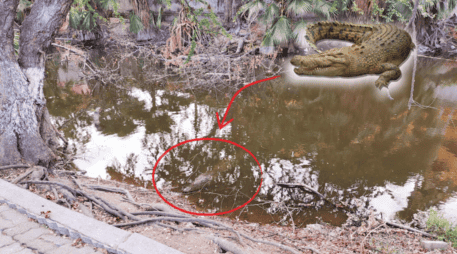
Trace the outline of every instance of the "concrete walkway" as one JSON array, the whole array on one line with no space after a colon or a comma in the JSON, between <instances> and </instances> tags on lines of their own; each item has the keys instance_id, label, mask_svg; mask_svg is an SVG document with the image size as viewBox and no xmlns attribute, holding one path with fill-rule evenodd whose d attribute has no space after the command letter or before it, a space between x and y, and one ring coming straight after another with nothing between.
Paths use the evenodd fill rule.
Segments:
<instances>
[{"instance_id":1,"label":"concrete walkway","mask_svg":"<svg viewBox=\"0 0 457 254\"><path fill-rule=\"evenodd\" d=\"M106 249L109 253L124 254L128 253L137 254L155 253L182 254L178 251L137 233L131 233L86 216L56 204L24 189L0 179L0 254L7 254L12 253L17 254L40 253L51 254L69 253L82 254L103 253L93 249L96 247ZM83 248L72 247L74 239L79 239L88 244ZM47 213L49 218L45 218L43 213Z\"/></svg>"}]
</instances>

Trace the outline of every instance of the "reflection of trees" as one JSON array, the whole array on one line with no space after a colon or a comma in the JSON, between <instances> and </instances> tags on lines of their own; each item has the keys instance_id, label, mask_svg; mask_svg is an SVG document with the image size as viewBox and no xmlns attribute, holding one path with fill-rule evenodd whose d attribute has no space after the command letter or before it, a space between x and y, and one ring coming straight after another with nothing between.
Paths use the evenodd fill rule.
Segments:
<instances>
[{"instance_id":1,"label":"reflection of trees","mask_svg":"<svg viewBox=\"0 0 457 254\"><path fill-rule=\"evenodd\" d=\"M331 198L349 200L354 197L369 197L375 186L383 186L387 182L403 185L410 175L424 175L424 185L431 186L433 172L429 173L437 151L436 147L440 144L443 125L440 116L446 114L436 109L415 107L407 111L408 92L393 101L379 102L372 97L371 85L364 88L292 87L282 84L274 85L266 83L246 89L235 101L227 117L236 119L230 125L231 133L224 137L242 145L254 153L267 173L260 197L265 203L278 202L293 205L318 205L318 200L297 190L287 190L274 187L274 181L289 182L301 182L314 187ZM103 134L131 135L141 125L147 130L142 142L151 169L160 155L170 147L185 140L200 137L217 137L219 132L214 117L215 111L226 107L230 97L221 102L210 96L181 94L171 91L158 90L155 86L139 84L144 94L149 94L153 100L150 107L127 91L121 91L105 87L98 90L90 97L75 95L63 88L57 87L50 73L45 90L51 114L58 116L55 121L62 123L73 117L77 119L64 127L67 136L86 142L91 136L73 135L92 123L92 119L85 109L101 106L100 122ZM223 210L228 210L211 202L219 198L218 204L229 196L233 198L232 186L247 200L255 193L259 179L253 176L252 160L244 151L220 142L199 142L180 147L164 157L157 172L156 180L171 182L177 187L195 179L198 175L212 169L230 155L235 164L232 171L219 174L216 183L219 194L228 196L204 196L196 195L190 198L203 198L208 202L200 206L205 209L216 206ZM433 91L425 88L430 72L417 71L414 99L426 106L434 102ZM427 193L435 193L427 196L418 186L416 193L426 197L413 199L410 205L419 207L431 199L435 202L449 197L427 189ZM255 210L259 203L252 203L246 208L257 212L249 219L272 217L263 210ZM446 150L456 151L454 142L447 142ZM306 218L323 214L307 210ZM279 211L289 214L275 206L269 206L269 212ZM446 80L455 82L449 75ZM294 215L304 214L295 210ZM424 69L434 70L430 65ZM121 170L123 165L114 165ZM445 186L444 180L438 186ZM327 217L332 217L330 210ZM81 112L73 116L73 112Z\"/></svg>"},{"instance_id":2,"label":"reflection of trees","mask_svg":"<svg viewBox=\"0 0 457 254\"><path fill-rule=\"evenodd\" d=\"M404 101L394 104L389 104L374 101L367 90L360 91L322 88L318 89L294 87L281 90L268 101L255 99L262 95L254 95L242 103L238 103L235 109L238 113L233 116L236 120L233 124L234 141L249 139L248 148L261 154L264 160L275 158L293 159L302 156L309 158L313 161L313 166L318 168L326 181L349 187L353 180L359 178L369 181L369 186L382 185L385 180L405 181L408 175L407 170L403 169L397 170L392 174L392 165L398 152L402 154L414 148L420 150L421 142L427 142L422 126L428 126L433 120L433 111L428 114L422 114L418 110L407 112ZM306 102L313 101L320 92L318 90L326 90L320 97L320 101L310 104ZM398 107L399 103L403 105L401 109L397 109L397 117L391 112L392 106ZM291 101L301 109L290 108ZM399 139L398 135L404 135L404 139ZM406 129L412 123L412 128Z\"/></svg>"},{"instance_id":3,"label":"reflection of trees","mask_svg":"<svg viewBox=\"0 0 457 254\"><path fill-rule=\"evenodd\" d=\"M49 99L48 105L53 116L58 116L62 117L62 124L70 119L75 112L77 112L77 120L65 126L65 132L67 136L72 137L71 133L76 130L92 124L92 118L87 111L94 108L96 105L101 107L100 120L100 124L103 133L107 135L117 134L119 136L126 136L133 133L139 125L145 125L147 133L166 132L170 132L170 126L174 124L168 112L176 112L181 108L190 105L191 99L176 96L173 92L165 92L160 96L161 102L158 106L156 102L157 99L156 88L150 85L144 87L152 98L153 104L151 108L146 108L145 103L132 96L130 91L125 90L121 90L110 87L106 87L95 89L92 96L77 95L71 92L70 84L63 88L57 86L57 81L56 76L58 65L52 64L48 64L49 74L46 80L45 94Z\"/></svg>"},{"instance_id":4,"label":"reflection of trees","mask_svg":"<svg viewBox=\"0 0 457 254\"><path fill-rule=\"evenodd\" d=\"M347 199L369 195L370 190L376 186L383 186L386 181L401 185L405 183L411 174L420 174L428 168L433 158L433 149L440 141L440 137L429 130L431 126L438 126L438 111L431 109L414 108L408 112L406 97L390 102L379 102L373 98L371 87L357 89L321 87L292 87L282 84L275 86L264 85L264 90L257 91L243 100L237 101L233 108L232 137L228 138L237 142L247 141L246 147L255 153L265 164L266 171L274 171L278 166L282 173L271 175L277 181L293 182L297 181L317 187L321 192L334 198L342 198ZM271 185L264 193L269 199L290 200L294 195L308 201L305 194L287 192ZM434 93L422 93L418 98L419 102L429 101ZM282 159L292 162L292 166L278 165L274 161L278 159ZM308 166L297 166L304 157L311 162ZM308 168L312 169L306 177L299 171ZM318 181L314 181L310 175L315 175ZM418 82L417 88L422 85Z\"/></svg>"},{"instance_id":5,"label":"reflection of trees","mask_svg":"<svg viewBox=\"0 0 457 254\"><path fill-rule=\"evenodd\" d=\"M140 96L145 96L149 95L152 99L152 106L147 107L144 101L133 96L134 89L130 91L107 86L102 86L96 85L91 96L74 94L71 90L71 81L64 87L57 86L57 73L60 66L54 62L49 61L47 66L48 74L46 79L45 94L48 99L48 106L57 124L65 134L66 137L73 140L75 146L71 148L74 154L79 150L84 149L83 144L88 143L91 139L91 131L87 127L93 124L93 111L96 107L100 107L100 131L105 135L116 135L120 137L125 137L134 133L139 126L144 126L147 134L153 134L160 133L159 135L165 136L171 132L172 127L176 123L171 119L171 114L189 106L193 99L182 96L172 91L159 90L153 85L147 84L135 84L141 88ZM167 141L163 143L169 145Z\"/></svg>"},{"instance_id":6,"label":"reflection of trees","mask_svg":"<svg viewBox=\"0 0 457 254\"><path fill-rule=\"evenodd\" d=\"M399 217L403 219L411 219L413 214L420 210L426 210L432 206L438 206L450 198L454 197L457 192L457 134L457 128L451 122L457 120L457 112L452 108L445 108L440 112L443 125L438 132L443 134L441 145L435 147L436 152L430 161L429 166L422 176L422 180L417 182L414 190L408 200L408 208L399 213Z\"/></svg>"},{"instance_id":7,"label":"reflection of trees","mask_svg":"<svg viewBox=\"0 0 457 254\"><path fill-rule=\"evenodd\" d=\"M200 141L198 142L191 142L178 147L169 152L161 161L156 172L156 182L164 180L170 183L179 190L184 186L193 181L201 174L208 173L212 175L213 179L206 188L198 192L190 194L190 199L200 199L206 201L200 205L200 209L217 209L218 212L226 211L241 205L251 198L255 193L260 181L257 165L250 155L245 152L241 149L225 142L207 141Z\"/></svg>"}]
</instances>

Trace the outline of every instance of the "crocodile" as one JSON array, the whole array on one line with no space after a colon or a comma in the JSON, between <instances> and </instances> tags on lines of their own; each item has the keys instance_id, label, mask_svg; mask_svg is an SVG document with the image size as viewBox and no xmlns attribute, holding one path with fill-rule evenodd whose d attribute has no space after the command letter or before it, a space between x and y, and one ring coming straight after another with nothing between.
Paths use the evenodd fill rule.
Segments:
<instances>
[{"instance_id":1,"label":"crocodile","mask_svg":"<svg viewBox=\"0 0 457 254\"><path fill-rule=\"evenodd\" d=\"M198 176L195 180L185 187L182 190L183 193L189 193L193 192L198 191L206 187L210 184L213 179L213 173L211 172L207 172Z\"/></svg>"},{"instance_id":2,"label":"crocodile","mask_svg":"<svg viewBox=\"0 0 457 254\"><path fill-rule=\"evenodd\" d=\"M234 162L228 159L223 159L216 163L209 171L200 174L192 181L186 186L182 190L183 193L189 193L198 191L205 188L212 188L216 184L216 180L220 174L221 175L234 170Z\"/></svg>"},{"instance_id":3,"label":"crocodile","mask_svg":"<svg viewBox=\"0 0 457 254\"><path fill-rule=\"evenodd\" d=\"M317 54L302 56L294 56L290 63L299 67L294 69L295 73L300 75L352 77L369 74L380 74L380 77L375 81L375 86L381 89L388 86L389 82L393 80L397 80L401 75L399 67L408 57L411 51L415 46L407 32L391 24L362 25L356 24L325 21L327 22L318 22L307 27L305 39L307 39L311 47L319 53ZM332 49L322 52L316 48L315 42L324 39L336 39L349 41L354 43L352 46Z\"/></svg>"}]
</instances>

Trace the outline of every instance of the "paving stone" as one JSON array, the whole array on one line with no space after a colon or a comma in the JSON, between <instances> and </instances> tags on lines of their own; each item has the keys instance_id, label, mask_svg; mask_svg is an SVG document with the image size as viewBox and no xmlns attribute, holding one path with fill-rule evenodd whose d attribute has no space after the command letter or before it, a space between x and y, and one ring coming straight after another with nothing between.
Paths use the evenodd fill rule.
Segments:
<instances>
[{"instance_id":1,"label":"paving stone","mask_svg":"<svg viewBox=\"0 0 457 254\"><path fill-rule=\"evenodd\" d=\"M20 234L19 234L13 237L16 240L22 243L26 243L34 240L42 235L51 233L51 231L47 229L41 228L35 228Z\"/></svg>"},{"instance_id":2,"label":"paving stone","mask_svg":"<svg viewBox=\"0 0 457 254\"><path fill-rule=\"evenodd\" d=\"M27 242L27 247L30 248L37 250L40 252L45 253L57 247L56 246L56 245L51 242L46 241L41 239L36 239L32 241L28 243Z\"/></svg>"},{"instance_id":3,"label":"paving stone","mask_svg":"<svg viewBox=\"0 0 457 254\"><path fill-rule=\"evenodd\" d=\"M4 231L2 230L13 227L15 225L12 221L8 220L5 219L0 217L0 231Z\"/></svg>"},{"instance_id":4,"label":"paving stone","mask_svg":"<svg viewBox=\"0 0 457 254\"><path fill-rule=\"evenodd\" d=\"M46 253L47 254L59 254L63 253L67 254L94 254L96 253L92 246L90 247L86 246L81 248L77 248L70 245L72 244L67 244L51 251Z\"/></svg>"},{"instance_id":5,"label":"paving stone","mask_svg":"<svg viewBox=\"0 0 457 254\"><path fill-rule=\"evenodd\" d=\"M7 235L13 236L19 234L23 233L31 229L35 228L39 228L39 224L29 221L24 222L24 223L17 225L14 227L3 230L3 232Z\"/></svg>"},{"instance_id":6,"label":"paving stone","mask_svg":"<svg viewBox=\"0 0 457 254\"><path fill-rule=\"evenodd\" d=\"M34 254L36 253L32 250L27 248L24 248L23 250L16 253L17 254Z\"/></svg>"},{"instance_id":7,"label":"paving stone","mask_svg":"<svg viewBox=\"0 0 457 254\"><path fill-rule=\"evenodd\" d=\"M0 253L3 254L15 254L23 250L25 248L21 246L19 242L18 244L17 242L10 245L5 246L1 248L0 249Z\"/></svg>"},{"instance_id":8,"label":"paving stone","mask_svg":"<svg viewBox=\"0 0 457 254\"><path fill-rule=\"evenodd\" d=\"M28 217L27 216L20 213L15 210L11 209L8 209L8 210L1 212L0 216L3 218L12 222L15 224L18 224L23 223L28 221Z\"/></svg>"},{"instance_id":9,"label":"paving stone","mask_svg":"<svg viewBox=\"0 0 457 254\"><path fill-rule=\"evenodd\" d=\"M59 247L63 245L68 244L73 242L71 239L62 237L63 236L58 236L51 234L46 234L48 235L43 235L38 239L41 239L45 241L53 243Z\"/></svg>"},{"instance_id":10,"label":"paving stone","mask_svg":"<svg viewBox=\"0 0 457 254\"><path fill-rule=\"evenodd\" d=\"M0 234L0 248L5 246L8 245L9 245L15 242L11 236L3 235L5 234Z\"/></svg>"},{"instance_id":11,"label":"paving stone","mask_svg":"<svg viewBox=\"0 0 457 254\"><path fill-rule=\"evenodd\" d=\"M157 242L147 237L137 233L133 233L127 240L120 244L119 244L118 248L125 251L129 253L142 254L147 254L151 253L151 250L154 250L154 253L180 254L184 254L183 253L163 244Z\"/></svg>"},{"instance_id":12,"label":"paving stone","mask_svg":"<svg viewBox=\"0 0 457 254\"><path fill-rule=\"evenodd\" d=\"M134 254L151 253L182 254L181 252L141 235L120 229L67 209L41 197L22 189L15 185L0 179L0 254L38 254L103 254L105 250L97 251L93 247L104 248L114 253L123 254L130 253ZM70 234L74 238L81 238L84 242L91 243L81 248L71 246L74 240L61 236L62 233ZM50 217L46 218L40 214L44 211L50 211ZM60 234L56 235L49 228L53 229ZM37 220L30 220L29 217ZM22 246L20 241L24 242Z\"/></svg>"}]
</instances>

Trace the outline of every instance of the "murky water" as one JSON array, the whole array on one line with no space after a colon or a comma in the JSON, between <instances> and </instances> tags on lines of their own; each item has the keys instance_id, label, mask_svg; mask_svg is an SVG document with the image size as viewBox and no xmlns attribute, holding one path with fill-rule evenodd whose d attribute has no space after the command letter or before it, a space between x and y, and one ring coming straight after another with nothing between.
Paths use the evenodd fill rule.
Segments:
<instances>
[{"instance_id":1,"label":"murky water","mask_svg":"<svg viewBox=\"0 0 457 254\"><path fill-rule=\"evenodd\" d=\"M457 62L418 58L413 107L408 110L413 62L411 56L409 61L402 65L403 77L389 86L394 101L388 100L385 90L379 92L373 85L377 76L347 79L311 78L294 78L287 60L284 65L287 70L281 78L249 87L237 97L229 112L227 119L235 119L226 127L219 131L215 113L223 114L233 94L184 93L167 89L142 81L141 71L133 73L132 88L127 90L97 86L91 95L78 95L71 91L71 82L61 88L66 75L58 74L71 69L56 63L49 63L45 90L51 115L70 142L69 148L75 156L74 166L87 171L88 176L117 179L151 186L152 170L159 157L172 146L184 141L204 137L218 138L232 141L250 150L262 166L262 176L256 162L245 150L228 143L212 141L191 142L176 148L163 157L157 168L155 179L159 188L168 185L178 191L187 186L201 174L210 173L213 179L197 191L185 195L195 206L195 211L208 213L228 211L246 203L257 191L262 178L262 186L256 198L246 206L230 214L252 222L289 224L293 222L297 226L322 221L337 225L345 221L345 214L313 195L298 188L287 189L275 185L279 183L306 184L336 203L355 204L355 198L383 213L383 217L410 220L415 212L435 206L451 221L457 222L457 121Z\"/></svg>"}]
</instances>

